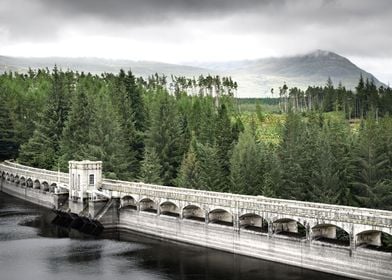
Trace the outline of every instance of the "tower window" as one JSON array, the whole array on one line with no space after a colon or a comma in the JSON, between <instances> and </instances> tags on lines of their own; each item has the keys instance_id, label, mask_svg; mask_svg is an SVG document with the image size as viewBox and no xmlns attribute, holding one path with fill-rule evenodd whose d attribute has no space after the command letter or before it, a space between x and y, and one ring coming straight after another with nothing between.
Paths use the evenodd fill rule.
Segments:
<instances>
[{"instance_id":1,"label":"tower window","mask_svg":"<svg viewBox=\"0 0 392 280\"><path fill-rule=\"evenodd\" d=\"M89 185L94 185L94 174L90 174L89 177Z\"/></svg>"}]
</instances>

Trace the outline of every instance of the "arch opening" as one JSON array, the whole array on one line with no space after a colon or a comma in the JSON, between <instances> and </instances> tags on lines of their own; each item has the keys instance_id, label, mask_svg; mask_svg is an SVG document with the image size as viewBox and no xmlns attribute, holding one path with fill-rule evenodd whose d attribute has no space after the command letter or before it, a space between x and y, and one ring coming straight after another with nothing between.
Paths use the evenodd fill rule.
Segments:
<instances>
[{"instance_id":1,"label":"arch opening","mask_svg":"<svg viewBox=\"0 0 392 280\"><path fill-rule=\"evenodd\" d=\"M152 200L148 198L145 198L140 201L140 211L143 211L153 213L157 213L157 207L156 203Z\"/></svg>"},{"instance_id":2,"label":"arch opening","mask_svg":"<svg viewBox=\"0 0 392 280\"><path fill-rule=\"evenodd\" d=\"M243 229L258 232L268 233L268 224L266 220L264 219L259 215L252 213L248 213L243 215L239 217L240 228Z\"/></svg>"},{"instance_id":3,"label":"arch opening","mask_svg":"<svg viewBox=\"0 0 392 280\"><path fill-rule=\"evenodd\" d=\"M121 205L122 209L126 209L137 210L136 200L131 196L127 196L129 195L125 196L121 199Z\"/></svg>"},{"instance_id":4,"label":"arch opening","mask_svg":"<svg viewBox=\"0 0 392 280\"><path fill-rule=\"evenodd\" d=\"M42 186L42 190L46 192L50 191L49 190L49 184L48 183L44 181L41 186Z\"/></svg>"},{"instance_id":5,"label":"arch opening","mask_svg":"<svg viewBox=\"0 0 392 280\"><path fill-rule=\"evenodd\" d=\"M52 183L49 187L49 191L50 193L54 193L57 186L57 184L56 183Z\"/></svg>"},{"instance_id":6,"label":"arch opening","mask_svg":"<svg viewBox=\"0 0 392 280\"><path fill-rule=\"evenodd\" d=\"M284 219L279 219L273 222L273 231L275 234L282 235L295 238L298 238L302 239L306 237L306 231L305 226L295 220L287 218L282 218Z\"/></svg>"},{"instance_id":7,"label":"arch opening","mask_svg":"<svg viewBox=\"0 0 392 280\"><path fill-rule=\"evenodd\" d=\"M15 184L19 185L18 184L20 183L20 179L18 175L16 175L14 179Z\"/></svg>"},{"instance_id":8,"label":"arch opening","mask_svg":"<svg viewBox=\"0 0 392 280\"><path fill-rule=\"evenodd\" d=\"M6 180L9 181L10 181L10 177L9 173L6 173Z\"/></svg>"},{"instance_id":9,"label":"arch opening","mask_svg":"<svg viewBox=\"0 0 392 280\"><path fill-rule=\"evenodd\" d=\"M40 181L39 180L35 180L33 183L33 188L36 189L40 189L41 187Z\"/></svg>"},{"instance_id":10,"label":"arch opening","mask_svg":"<svg viewBox=\"0 0 392 280\"><path fill-rule=\"evenodd\" d=\"M31 188L33 188L34 183L33 182L31 178L30 178L28 179L27 179L26 183L26 187Z\"/></svg>"},{"instance_id":11,"label":"arch opening","mask_svg":"<svg viewBox=\"0 0 392 280\"><path fill-rule=\"evenodd\" d=\"M208 217L209 215L209 222L226 226L233 226L233 216L228 211L221 209L217 209L210 211Z\"/></svg>"},{"instance_id":12,"label":"arch opening","mask_svg":"<svg viewBox=\"0 0 392 280\"><path fill-rule=\"evenodd\" d=\"M161 215L165 215L175 217L179 217L180 215L180 210L178 206L172 202L168 201L167 201L160 204L160 213Z\"/></svg>"},{"instance_id":13,"label":"arch opening","mask_svg":"<svg viewBox=\"0 0 392 280\"><path fill-rule=\"evenodd\" d=\"M361 232L356 235L356 246L363 248L379 251L386 252L392 252L392 235L389 234L381 231L371 230L367 231L365 231Z\"/></svg>"},{"instance_id":14,"label":"arch opening","mask_svg":"<svg viewBox=\"0 0 392 280\"><path fill-rule=\"evenodd\" d=\"M312 228L312 239L315 240L322 242L327 243L343 246L349 246L350 244L350 240L349 233L343 229L335 225L329 224L318 224Z\"/></svg>"},{"instance_id":15,"label":"arch opening","mask_svg":"<svg viewBox=\"0 0 392 280\"><path fill-rule=\"evenodd\" d=\"M11 182L14 182L14 176L15 175L11 174L10 179Z\"/></svg>"},{"instance_id":16,"label":"arch opening","mask_svg":"<svg viewBox=\"0 0 392 280\"><path fill-rule=\"evenodd\" d=\"M20 180L20 185L22 186L26 186L26 181L24 177L21 177Z\"/></svg>"},{"instance_id":17,"label":"arch opening","mask_svg":"<svg viewBox=\"0 0 392 280\"><path fill-rule=\"evenodd\" d=\"M203 222L205 222L205 211L203 210L199 207L195 205L189 205L183 208L183 218L186 219L198 221Z\"/></svg>"}]
</instances>

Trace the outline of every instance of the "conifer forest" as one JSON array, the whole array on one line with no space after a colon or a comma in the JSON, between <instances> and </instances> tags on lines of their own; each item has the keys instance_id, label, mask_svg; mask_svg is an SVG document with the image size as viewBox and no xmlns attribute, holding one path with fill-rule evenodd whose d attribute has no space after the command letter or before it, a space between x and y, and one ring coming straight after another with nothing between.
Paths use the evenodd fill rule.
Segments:
<instances>
[{"instance_id":1,"label":"conifer forest","mask_svg":"<svg viewBox=\"0 0 392 280\"><path fill-rule=\"evenodd\" d=\"M27 74L5 73L0 76L0 160L13 159L23 164L46 169L67 171L69 160L102 160L105 178L109 178L215 191L236 193L392 210L392 91L389 87L376 87L373 81L358 77L358 85L355 90L348 90L342 85L333 85L329 79L323 87L309 87L306 91L284 85L275 91L274 98L247 101L256 109L248 111L244 100L236 99L237 83L230 78L209 75L192 78L154 75L144 79L122 70L117 74L95 75L55 69L30 70Z\"/></svg>"}]
</instances>

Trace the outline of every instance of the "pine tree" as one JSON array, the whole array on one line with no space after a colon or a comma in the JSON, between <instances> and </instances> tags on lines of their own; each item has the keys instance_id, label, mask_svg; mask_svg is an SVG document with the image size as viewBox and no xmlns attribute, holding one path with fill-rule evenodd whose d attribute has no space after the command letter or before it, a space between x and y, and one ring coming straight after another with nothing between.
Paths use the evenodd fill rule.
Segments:
<instances>
[{"instance_id":1,"label":"pine tree","mask_svg":"<svg viewBox=\"0 0 392 280\"><path fill-rule=\"evenodd\" d=\"M232 148L235 141L233 136L231 122L225 104L222 104L219 109L217 118L216 122L215 135L215 145L217 153L219 171L221 180L220 181L220 191L227 191L230 186L230 182L229 178L230 174L230 160Z\"/></svg>"},{"instance_id":2,"label":"pine tree","mask_svg":"<svg viewBox=\"0 0 392 280\"><path fill-rule=\"evenodd\" d=\"M237 193L241 193L251 195L258 195L262 194L263 180L265 171L264 164L264 158L260 146L256 144L254 137L249 131L246 131L240 135L238 144L234 147L230 162L231 162L231 185L230 192Z\"/></svg>"},{"instance_id":3,"label":"pine tree","mask_svg":"<svg viewBox=\"0 0 392 280\"><path fill-rule=\"evenodd\" d=\"M150 120L151 124L147 133L146 146L148 148L154 148L159 157L162 170L161 177L165 185L171 185L175 184L175 180L179 167L180 167L182 155L179 140L181 136L181 132L175 100L172 96L169 96L167 92L161 91L163 92L158 92L152 105L151 112L151 118Z\"/></svg>"},{"instance_id":4,"label":"pine tree","mask_svg":"<svg viewBox=\"0 0 392 280\"><path fill-rule=\"evenodd\" d=\"M15 131L13 123L10 117L10 111L4 97L0 91L0 99L2 100L0 103L0 161L7 159L12 159L17 155L18 149L18 145L15 138Z\"/></svg>"},{"instance_id":5,"label":"pine tree","mask_svg":"<svg viewBox=\"0 0 392 280\"><path fill-rule=\"evenodd\" d=\"M304 127L299 115L290 111L287 116L286 122L284 127L282 143L281 144L278 151L280 160L280 166L282 170L282 179L280 184L277 189L277 195L284 198L295 199L299 196L304 194L305 186L304 187L305 179L302 177L305 176L302 168L304 143L303 142L304 136L303 138Z\"/></svg>"},{"instance_id":6,"label":"pine tree","mask_svg":"<svg viewBox=\"0 0 392 280\"><path fill-rule=\"evenodd\" d=\"M221 172L219 164L219 160L216 148L208 144L204 145L198 142L196 146L197 169L198 179L196 184L198 189L213 191L222 191L222 183Z\"/></svg>"},{"instance_id":7,"label":"pine tree","mask_svg":"<svg viewBox=\"0 0 392 280\"><path fill-rule=\"evenodd\" d=\"M354 159L356 167L353 183L355 193L361 206L374 207L375 202L375 190L385 176L389 171L387 167L388 161L387 155L383 151L379 141L379 135L383 133L374 119L369 119L363 122L362 127L359 133L358 141L354 151Z\"/></svg>"},{"instance_id":8,"label":"pine tree","mask_svg":"<svg viewBox=\"0 0 392 280\"><path fill-rule=\"evenodd\" d=\"M128 173L131 179L137 179L140 168L140 162L143 157L144 141L143 143L144 133L144 111L140 96L134 77L130 71L127 76L122 68L119 75L113 79L113 103L120 117L120 122L125 140L129 146L124 151L128 160ZM136 114L140 117L136 123L135 118L135 110L139 110L138 109L142 110ZM134 98L136 101L132 102Z\"/></svg>"},{"instance_id":9,"label":"pine tree","mask_svg":"<svg viewBox=\"0 0 392 280\"><path fill-rule=\"evenodd\" d=\"M161 178L162 168L159 157L154 148L148 146L145 150L144 154L144 158L142 162L141 163L141 167L139 179L143 182L146 183L161 184L163 183Z\"/></svg>"},{"instance_id":10,"label":"pine tree","mask_svg":"<svg viewBox=\"0 0 392 280\"><path fill-rule=\"evenodd\" d=\"M36 128L32 136L28 142L21 146L20 152L18 160L23 163L32 166L49 169L53 168L57 169L57 162L60 155L60 141L63 131L69 108L69 96L67 96L63 89L63 85L64 73L58 71L57 67L55 67L52 74L51 79L52 84L47 103L41 115L36 123Z\"/></svg>"},{"instance_id":11,"label":"pine tree","mask_svg":"<svg viewBox=\"0 0 392 280\"><path fill-rule=\"evenodd\" d=\"M194 138L188 151L184 156L181 165L177 180L176 179L176 184L178 187L198 189L200 186L199 169L197 156L196 149L196 142Z\"/></svg>"},{"instance_id":12,"label":"pine tree","mask_svg":"<svg viewBox=\"0 0 392 280\"><path fill-rule=\"evenodd\" d=\"M121 129L119 118L108 96L104 94L95 97L94 107L95 111L94 118L89 128L89 133L87 143L82 150L81 154L84 159L99 160L103 162L103 171L106 178L128 180L131 178L128 168L129 165L127 155L124 151L126 151L128 147Z\"/></svg>"},{"instance_id":13,"label":"pine tree","mask_svg":"<svg viewBox=\"0 0 392 280\"><path fill-rule=\"evenodd\" d=\"M138 163L143 159L144 147L144 143L145 131L147 126L146 121L146 113L142 93L141 88L137 85L135 77L130 70L124 78L126 93L126 101L125 106L130 106L126 122L133 122L133 132L132 130L133 137L129 137L130 141L131 150L134 155L136 160L134 166L134 173L138 174L140 167Z\"/></svg>"},{"instance_id":14,"label":"pine tree","mask_svg":"<svg viewBox=\"0 0 392 280\"><path fill-rule=\"evenodd\" d=\"M84 85L79 85L71 106L69 117L64 128L63 135L61 142L61 158L60 163L63 169L66 169L69 160L83 160L85 155L85 151L88 147L90 136L90 128L95 118L95 109L91 101L89 102Z\"/></svg>"}]
</instances>

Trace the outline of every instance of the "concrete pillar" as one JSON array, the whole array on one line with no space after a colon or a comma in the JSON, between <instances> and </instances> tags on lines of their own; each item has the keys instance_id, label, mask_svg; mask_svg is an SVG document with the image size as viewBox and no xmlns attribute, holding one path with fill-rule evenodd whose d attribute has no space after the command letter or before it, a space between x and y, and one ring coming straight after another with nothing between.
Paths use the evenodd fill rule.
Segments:
<instances>
[{"instance_id":1,"label":"concrete pillar","mask_svg":"<svg viewBox=\"0 0 392 280\"><path fill-rule=\"evenodd\" d=\"M349 233L350 251L350 256L352 256L354 250L355 251L356 246L354 236L355 238L354 230L354 226L352 223L351 228L351 229Z\"/></svg>"},{"instance_id":2,"label":"concrete pillar","mask_svg":"<svg viewBox=\"0 0 392 280\"><path fill-rule=\"evenodd\" d=\"M381 232L377 231L369 231L371 232L366 232L358 234L356 240L356 245L367 244L369 245L380 246L382 245L381 238Z\"/></svg>"},{"instance_id":3,"label":"concrete pillar","mask_svg":"<svg viewBox=\"0 0 392 280\"><path fill-rule=\"evenodd\" d=\"M273 224L272 220L268 220L268 237L273 237L274 230L273 229Z\"/></svg>"},{"instance_id":4,"label":"concrete pillar","mask_svg":"<svg viewBox=\"0 0 392 280\"><path fill-rule=\"evenodd\" d=\"M239 232L240 230L240 225L239 216L238 214L234 214L233 217L233 224L234 230Z\"/></svg>"},{"instance_id":5,"label":"concrete pillar","mask_svg":"<svg viewBox=\"0 0 392 280\"><path fill-rule=\"evenodd\" d=\"M210 211L206 210L205 217L205 223L208 224L209 222L209 212Z\"/></svg>"},{"instance_id":6,"label":"concrete pillar","mask_svg":"<svg viewBox=\"0 0 392 280\"><path fill-rule=\"evenodd\" d=\"M311 228L309 224L310 223L306 223L306 227L305 225L306 231L306 240L307 242L311 242L311 234L312 236L311 232Z\"/></svg>"},{"instance_id":7,"label":"concrete pillar","mask_svg":"<svg viewBox=\"0 0 392 280\"><path fill-rule=\"evenodd\" d=\"M161 208L159 204L157 204L157 215L158 217L161 213Z\"/></svg>"},{"instance_id":8,"label":"concrete pillar","mask_svg":"<svg viewBox=\"0 0 392 280\"><path fill-rule=\"evenodd\" d=\"M73 201L75 200L69 200L69 208L72 213L78 214L83 211L85 205L84 205L83 201L77 200Z\"/></svg>"}]
</instances>

